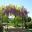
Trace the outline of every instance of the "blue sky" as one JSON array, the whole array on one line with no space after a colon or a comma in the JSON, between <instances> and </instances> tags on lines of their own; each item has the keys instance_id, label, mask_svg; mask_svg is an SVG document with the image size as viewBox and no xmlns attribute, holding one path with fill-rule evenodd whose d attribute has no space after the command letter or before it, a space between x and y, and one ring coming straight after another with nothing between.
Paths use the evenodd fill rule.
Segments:
<instances>
[{"instance_id":1,"label":"blue sky","mask_svg":"<svg viewBox=\"0 0 32 32\"><path fill-rule=\"evenodd\" d=\"M15 4L16 6L16 4L23 5L26 9L27 7L27 11L29 11L29 16L32 17L32 0L0 0L0 6L4 4L5 5L11 4Z\"/></svg>"}]
</instances>

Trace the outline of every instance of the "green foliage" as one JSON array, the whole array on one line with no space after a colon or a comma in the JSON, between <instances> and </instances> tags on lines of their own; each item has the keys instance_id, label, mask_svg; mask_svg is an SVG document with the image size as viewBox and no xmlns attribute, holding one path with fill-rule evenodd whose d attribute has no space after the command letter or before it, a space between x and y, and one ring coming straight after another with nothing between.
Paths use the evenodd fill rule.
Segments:
<instances>
[{"instance_id":1,"label":"green foliage","mask_svg":"<svg viewBox=\"0 0 32 32\"><path fill-rule=\"evenodd\" d=\"M25 27L28 28L26 27L30 28L32 27L32 26L31 17L28 17L25 24L26 24ZM30 26L31 26L31 27L30 27Z\"/></svg>"},{"instance_id":2,"label":"green foliage","mask_svg":"<svg viewBox=\"0 0 32 32\"><path fill-rule=\"evenodd\" d=\"M31 17L28 17L28 22L32 21L31 20Z\"/></svg>"},{"instance_id":3,"label":"green foliage","mask_svg":"<svg viewBox=\"0 0 32 32\"><path fill-rule=\"evenodd\" d=\"M29 22L28 27L28 28L32 28L32 22Z\"/></svg>"},{"instance_id":4,"label":"green foliage","mask_svg":"<svg viewBox=\"0 0 32 32\"><path fill-rule=\"evenodd\" d=\"M3 22L7 22L8 21L8 17L7 16L3 16Z\"/></svg>"},{"instance_id":5,"label":"green foliage","mask_svg":"<svg viewBox=\"0 0 32 32\"><path fill-rule=\"evenodd\" d=\"M25 22L25 28L26 28L31 25L30 24L29 25L27 25L31 21L31 17L22 17L23 23ZM28 22L28 23L27 23ZM26 23L27 23L27 24Z\"/></svg>"},{"instance_id":6,"label":"green foliage","mask_svg":"<svg viewBox=\"0 0 32 32\"><path fill-rule=\"evenodd\" d=\"M13 21L12 20L12 24L13 22L15 27L20 27L21 25L21 21L22 23L21 17L17 17L19 16L15 17Z\"/></svg>"},{"instance_id":7,"label":"green foliage","mask_svg":"<svg viewBox=\"0 0 32 32\"><path fill-rule=\"evenodd\" d=\"M32 28L32 24L28 24L30 25L27 27Z\"/></svg>"},{"instance_id":8,"label":"green foliage","mask_svg":"<svg viewBox=\"0 0 32 32\"><path fill-rule=\"evenodd\" d=\"M22 21L23 20L26 22L30 22L31 21L31 17L23 17Z\"/></svg>"}]
</instances>

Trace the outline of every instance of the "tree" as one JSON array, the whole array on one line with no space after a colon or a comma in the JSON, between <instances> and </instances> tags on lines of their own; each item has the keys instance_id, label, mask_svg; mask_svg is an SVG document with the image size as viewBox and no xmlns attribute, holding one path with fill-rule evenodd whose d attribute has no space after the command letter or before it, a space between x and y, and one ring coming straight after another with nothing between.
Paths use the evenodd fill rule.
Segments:
<instances>
[{"instance_id":1,"label":"tree","mask_svg":"<svg viewBox=\"0 0 32 32\"><path fill-rule=\"evenodd\" d=\"M28 24L26 24L28 28L32 28L32 26L31 17L28 17L27 20Z\"/></svg>"},{"instance_id":2,"label":"tree","mask_svg":"<svg viewBox=\"0 0 32 32\"><path fill-rule=\"evenodd\" d=\"M26 27L26 30L29 25L26 24L28 21L28 24L31 20L31 17L26 17L28 18L25 17L24 19L25 23L25 29Z\"/></svg>"},{"instance_id":3,"label":"tree","mask_svg":"<svg viewBox=\"0 0 32 32\"><path fill-rule=\"evenodd\" d=\"M26 24L26 18L28 15L27 16L28 13L26 9L24 7L16 9L16 7L14 6L11 7L7 6L4 12L8 17L10 12L11 15L11 13L15 15L15 17L20 16L22 17L22 21L24 17L25 21L24 19L25 22L25 26ZM15 20L15 19L14 18L14 20ZM16 18L16 20L17 20L17 19ZM18 20L19 20L19 19L18 18Z\"/></svg>"},{"instance_id":4,"label":"tree","mask_svg":"<svg viewBox=\"0 0 32 32\"><path fill-rule=\"evenodd\" d=\"M32 21L31 20L31 17L28 17L28 22Z\"/></svg>"}]
</instances>

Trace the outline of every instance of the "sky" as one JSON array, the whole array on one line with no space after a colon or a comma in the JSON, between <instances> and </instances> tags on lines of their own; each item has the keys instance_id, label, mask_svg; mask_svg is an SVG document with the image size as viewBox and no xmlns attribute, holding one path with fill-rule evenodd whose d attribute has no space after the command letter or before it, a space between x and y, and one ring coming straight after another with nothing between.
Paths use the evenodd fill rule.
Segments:
<instances>
[{"instance_id":1,"label":"sky","mask_svg":"<svg viewBox=\"0 0 32 32\"><path fill-rule=\"evenodd\" d=\"M2 5L6 5L13 4L22 6L22 5L26 8L29 13L28 12L28 16L32 17L32 0L0 0L0 7Z\"/></svg>"}]
</instances>

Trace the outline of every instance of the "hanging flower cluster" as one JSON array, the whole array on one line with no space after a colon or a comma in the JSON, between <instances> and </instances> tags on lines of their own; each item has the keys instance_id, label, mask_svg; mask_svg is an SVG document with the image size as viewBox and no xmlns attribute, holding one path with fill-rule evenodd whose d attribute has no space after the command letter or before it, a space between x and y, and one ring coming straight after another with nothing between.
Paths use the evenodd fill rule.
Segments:
<instances>
[{"instance_id":1,"label":"hanging flower cluster","mask_svg":"<svg viewBox=\"0 0 32 32\"><path fill-rule=\"evenodd\" d=\"M16 8L14 5L13 7L7 6L6 9L2 10L5 11L3 13L7 15L8 15L10 14L8 13L13 14L17 16L24 16L28 14L26 13L28 13L26 9L22 7L23 8L17 9Z\"/></svg>"}]
</instances>

